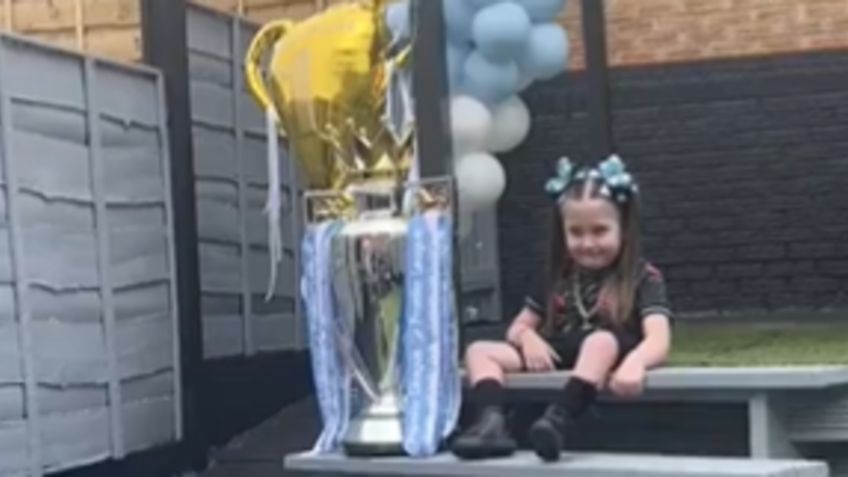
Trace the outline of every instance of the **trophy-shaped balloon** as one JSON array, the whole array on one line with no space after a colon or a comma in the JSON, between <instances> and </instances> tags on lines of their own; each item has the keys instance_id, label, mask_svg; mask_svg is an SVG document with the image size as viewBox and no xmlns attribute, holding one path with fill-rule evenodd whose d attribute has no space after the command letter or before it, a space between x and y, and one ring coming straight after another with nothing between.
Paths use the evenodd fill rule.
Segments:
<instances>
[{"instance_id":1,"label":"trophy-shaped balloon","mask_svg":"<svg viewBox=\"0 0 848 477\"><path fill-rule=\"evenodd\" d=\"M305 289L309 321L314 377L325 428L315 448L333 452L340 442L350 455L404 454L403 411L400 364L405 286L406 244L410 219L405 206L413 189L417 211L434 206L452 210L453 198L434 202L422 183L401 185L410 175L413 154L412 103L403 70L409 66L411 41L402 46L391 43L384 19L387 0L368 0L337 5L300 23L278 21L267 24L255 36L244 58L247 86L257 103L266 111L268 139L269 200L268 204L269 230L277 232L280 212L277 132L284 132L289 150L300 165L306 179L304 196L306 228L304 248L315 252L305 265L314 272ZM351 375L368 399L365 408L351 416ZM442 187L452 191L452 177L438 179ZM331 277L327 280L325 262L330 261ZM274 236L277 249L281 249L279 233ZM444 313L429 320L438 323ZM267 69L262 60L270 54Z\"/></svg>"}]
</instances>

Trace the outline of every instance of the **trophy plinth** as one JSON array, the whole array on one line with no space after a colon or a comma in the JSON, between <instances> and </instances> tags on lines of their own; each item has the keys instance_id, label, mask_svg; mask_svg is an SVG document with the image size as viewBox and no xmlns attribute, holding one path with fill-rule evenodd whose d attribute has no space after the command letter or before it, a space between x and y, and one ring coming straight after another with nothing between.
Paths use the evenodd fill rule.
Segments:
<instances>
[{"instance_id":1,"label":"trophy plinth","mask_svg":"<svg viewBox=\"0 0 848 477\"><path fill-rule=\"evenodd\" d=\"M343 441L344 450L348 455L369 456L403 455L402 413L395 393L382 394L379 400L373 403L349 423L348 431Z\"/></svg>"}]
</instances>

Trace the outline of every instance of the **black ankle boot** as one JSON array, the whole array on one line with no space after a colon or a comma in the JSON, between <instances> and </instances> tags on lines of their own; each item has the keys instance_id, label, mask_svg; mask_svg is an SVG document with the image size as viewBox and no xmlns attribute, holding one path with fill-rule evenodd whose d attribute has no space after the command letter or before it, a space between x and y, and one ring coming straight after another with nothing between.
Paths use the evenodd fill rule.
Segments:
<instances>
[{"instance_id":1,"label":"black ankle boot","mask_svg":"<svg viewBox=\"0 0 848 477\"><path fill-rule=\"evenodd\" d=\"M548 407L542 417L535 421L531 427L529 433L529 439L537 455L545 461L551 462L558 460L561 452L565 444L565 438L567 430L573 425L574 420L570 413L563 407L557 403Z\"/></svg>"},{"instance_id":2,"label":"black ankle boot","mask_svg":"<svg viewBox=\"0 0 848 477\"><path fill-rule=\"evenodd\" d=\"M451 446L452 452L458 457L464 459L478 459L492 457L505 457L514 453L517 446L513 438L509 435L506 424L506 419L501 409L493 405L484 409L474 425L455 439Z\"/></svg>"}]
</instances>

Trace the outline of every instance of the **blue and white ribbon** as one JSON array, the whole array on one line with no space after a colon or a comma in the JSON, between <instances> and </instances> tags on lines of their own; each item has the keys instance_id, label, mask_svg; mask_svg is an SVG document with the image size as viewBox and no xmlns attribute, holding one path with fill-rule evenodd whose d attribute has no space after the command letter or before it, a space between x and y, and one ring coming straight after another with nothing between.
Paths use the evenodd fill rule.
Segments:
<instances>
[{"instance_id":1,"label":"blue and white ribbon","mask_svg":"<svg viewBox=\"0 0 848 477\"><path fill-rule=\"evenodd\" d=\"M406 287L403 335L404 433L404 448L411 457L423 457L435 455L443 438L453 430L458 414L460 395L457 356L457 341L452 298L452 248L450 219L444 213L429 212L411 217L407 241Z\"/></svg>"},{"instance_id":2,"label":"blue and white ribbon","mask_svg":"<svg viewBox=\"0 0 848 477\"><path fill-rule=\"evenodd\" d=\"M462 391L461 378L459 370L459 324L455 306L453 275L453 219L448 213L440 216L438 232L440 275L440 301L442 328L441 340L442 378L445 403L439 408L443 411L441 417L441 437L446 439L455 428L458 421L461 407Z\"/></svg>"},{"instance_id":3,"label":"blue and white ribbon","mask_svg":"<svg viewBox=\"0 0 848 477\"><path fill-rule=\"evenodd\" d=\"M430 401L426 399L424 393L432 364L426 362L427 346L431 341L426 325L427 285L428 262L425 224L422 216L413 216L409 222L407 240L404 312L402 344L403 352L402 374L403 384L403 424L404 448L408 454L415 455L421 453L422 441L428 440L425 435L427 425L426 418Z\"/></svg>"},{"instance_id":4,"label":"blue and white ribbon","mask_svg":"<svg viewBox=\"0 0 848 477\"><path fill-rule=\"evenodd\" d=\"M337 329L337 310L334 303L332 285L332 270L330 261L332 240L341 228L341 223L335 220L307 226L302 243L302 272L301 291L306 307L306 311L313 376L319 408L323 424L323 429L312 450L313 453L325 453L337 450L348 424L350 413L351 381L350 373L345 366L338 348Z\"/></svg>"}]
</instances>

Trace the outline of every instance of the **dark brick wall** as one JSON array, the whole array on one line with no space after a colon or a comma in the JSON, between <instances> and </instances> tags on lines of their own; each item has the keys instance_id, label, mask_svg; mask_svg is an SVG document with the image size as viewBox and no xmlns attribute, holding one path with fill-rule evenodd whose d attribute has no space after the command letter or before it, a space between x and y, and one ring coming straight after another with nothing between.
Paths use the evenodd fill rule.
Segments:
<instances>
[{"instance_id":1,"label":"dark brick wall","mask_svg":"<svg viewBox=\"0 0 848 477\"><path fill-rule=\"evenodd\" d=\"M658 66L614 70L611 84L615 139L619 151L643 184L645 254L665 271L675 308L685 313L835 309L848 307L848 70L848 53L829 53ZM584 160L586 131L585 76L574 74L532 87L525 96L535 121L529 139L503 160L510 181L500 207L500 238L504 309L509 314L519 309L526 284L544 265L550 204L541 189L555 159L561 155Z\"/></svg>"}]
</instances>

